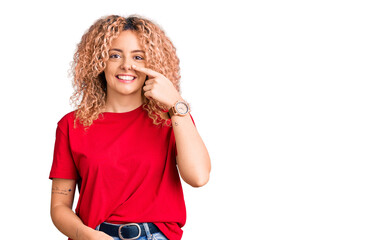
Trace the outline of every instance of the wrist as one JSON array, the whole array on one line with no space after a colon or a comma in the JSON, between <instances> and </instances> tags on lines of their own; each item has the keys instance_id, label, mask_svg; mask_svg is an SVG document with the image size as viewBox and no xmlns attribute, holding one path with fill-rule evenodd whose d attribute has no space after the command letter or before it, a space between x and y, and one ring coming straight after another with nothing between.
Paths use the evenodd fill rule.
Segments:
<instances>
[{"instance_id":1,"label":"wrist","mask_svg":"<svg viewBox=\"0 0 391 240\"><path fill-rule=\"evenodd\" d=\"M167 107L167 109L169 109L175 105L178 101L185 101L182 97L178 97L176 98L175 98L171 101L170 102Z\"/></svg>"},{"instance_id":2,"label":"wrist","mask_svg":"<svg viewBox=\"0 0 391 240\"><path fill-rule=\"evenodd\" d=\"M77 240L88 240L92 239L93 234L95 230L85 225L84 225L79 228L78 229L76 236L77 236Z\"/></svg>"}]
</instances>

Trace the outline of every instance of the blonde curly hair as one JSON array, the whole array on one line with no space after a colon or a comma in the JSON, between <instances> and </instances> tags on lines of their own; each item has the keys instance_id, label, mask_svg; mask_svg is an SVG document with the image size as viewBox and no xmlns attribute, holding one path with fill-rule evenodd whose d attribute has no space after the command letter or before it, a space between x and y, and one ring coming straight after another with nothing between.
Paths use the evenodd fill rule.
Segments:
<instances>
[{"instance_id":1,"label":"blonde curly hair","mask_svg":"<svg viewBox=\"0 0 391 240\"><path fill-rule=\"evenodd\" d=\"M73 77L72 85L75 91L69 99L77 109L75 112L74 129L76 125L77 120L87 129L102 113L106 103L107 91L107 84L104 73L106 63L109 58L108 52L113 39L117 38L122 31L127 30L134 31L138 36L140 45L145 52L146 62L146 67L161 73L169 79L174 85L178 92L180 92L180 85L179 60L176 54L176 49L170 40L159 26L151 21L136 15L132 15L126 18L115 15L110 15L97 20L82 37L81 42L77 45L77 49L74 55L71 70ZM142 88L142 108L148 112L148 116L153 120L153 124L171 126L171 120L165 116L167 111L164 105L155 100L146 98Z\"/></svg>"}]
</instances>

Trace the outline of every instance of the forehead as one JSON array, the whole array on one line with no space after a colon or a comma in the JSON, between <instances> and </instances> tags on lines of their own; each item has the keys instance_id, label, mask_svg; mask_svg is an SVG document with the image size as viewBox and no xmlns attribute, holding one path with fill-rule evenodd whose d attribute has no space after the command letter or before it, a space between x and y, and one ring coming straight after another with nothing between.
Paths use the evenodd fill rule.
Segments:
<instances>
[{"instance_id":1,"label":"forehead","mask_svg":"<svg viewBox=\"0 0 391 240\"><path fill-rule=\"evenodd\" d=\"M114 48L124 50L124 51L129 50L141 49L141 47L139 43L138 37L136 33L130 30L125 30L120 33L119 36L112 41L111 48Z\"/></svg>"}]
</instances>

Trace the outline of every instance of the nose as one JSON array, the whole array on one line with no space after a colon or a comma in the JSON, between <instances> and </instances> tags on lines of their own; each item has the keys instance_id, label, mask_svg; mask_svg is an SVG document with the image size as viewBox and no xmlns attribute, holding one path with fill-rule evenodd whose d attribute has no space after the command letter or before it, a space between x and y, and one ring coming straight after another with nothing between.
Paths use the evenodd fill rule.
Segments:
<instances>
[{"instance_id":1,"label":"nose","mask_svg":"<svg viewBox=\"0 0 391 240\"><path fill-rule=\"evenodd\" d=\"M131 67L134 63L132 58L130 57L124 57L122 62L121 67L124 70L129 70L133 67Z\"/></svg>"}]
</instances>

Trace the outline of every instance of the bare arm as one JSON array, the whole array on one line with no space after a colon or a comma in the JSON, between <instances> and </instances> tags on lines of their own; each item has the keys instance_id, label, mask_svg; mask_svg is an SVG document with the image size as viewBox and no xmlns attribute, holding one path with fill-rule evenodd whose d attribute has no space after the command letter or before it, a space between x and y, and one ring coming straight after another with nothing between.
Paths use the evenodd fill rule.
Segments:
<instances>
[{"instance_id":1,"label":"bare arm","mask_svg":"<svg viewBox=\"0 0 391 240\"><path fill-rule=\"evenodd\" d=\"M54 224L58 229L61 232L70 238L74 240L87 240L91 239L98 240L98 239L105 240L112 240L113 238L108 235L104 233L91 228L83 224L81 220L72 210L76 185L76 181L71 179L67 179L53 178L52 183L51 206L51 217Z\"/></svg>"},{"instance_id":2,"label":"bare arm","mask_svg":"<svg viewBox=\"0 0 391 240\"><path fill-rule=\"evenodd\" d=\"M183 117L179 116L172 116L172 123L176 141L177 151L177 161L178 169L180 173L183 180L190 185L194 187L200 187L204 185L208 182L209 178L209 174L211 169L211 163L209 155L206 147L202 139L193 123L189 114Z\"/></svg>"}]
</instances>

